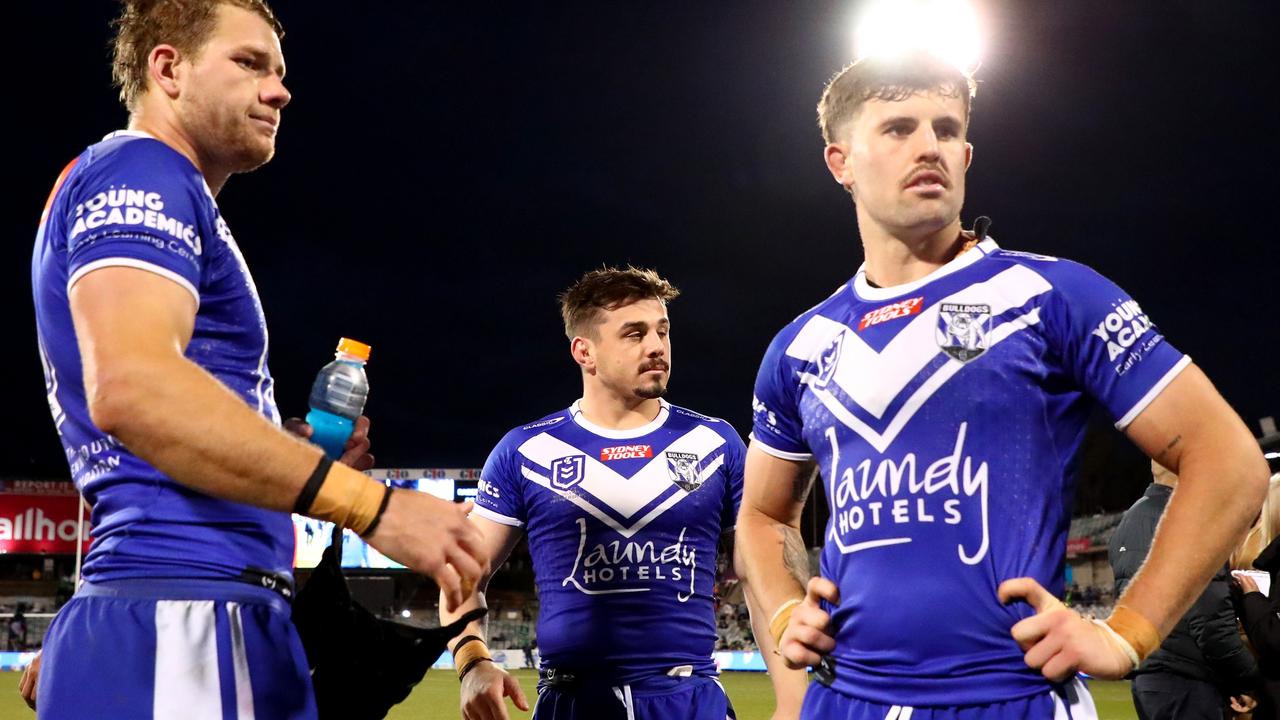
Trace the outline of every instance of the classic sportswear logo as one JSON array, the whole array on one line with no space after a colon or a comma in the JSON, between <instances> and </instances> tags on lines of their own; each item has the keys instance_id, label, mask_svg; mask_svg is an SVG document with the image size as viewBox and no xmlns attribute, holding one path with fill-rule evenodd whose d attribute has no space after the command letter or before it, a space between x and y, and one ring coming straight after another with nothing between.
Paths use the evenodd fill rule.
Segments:
<instances>
[{"instance_id":1,"label":"classic sportswear logo","mask_svg":"<svg viewBox=\"0 0 1280 720\"><path fill-rule=\"evenodd\" d=\"M624 459L647 458L653 458L653 450L651 445L645 444L634 444L603 448L600 452L600 461L611 461Z\"/></svg>"},{"instance_id":2,"label":"classic sportswear logo","mask_svg":"<svg viewBox=\"0 0 1280 720\"><path fill-rule=\"evenodd\" d=\"M869 312L864 315L858 325L858 332L862 331L869 327L898 318L919 314L923 305L923 295L894 303Z\"/></svg>"}]
</instances>

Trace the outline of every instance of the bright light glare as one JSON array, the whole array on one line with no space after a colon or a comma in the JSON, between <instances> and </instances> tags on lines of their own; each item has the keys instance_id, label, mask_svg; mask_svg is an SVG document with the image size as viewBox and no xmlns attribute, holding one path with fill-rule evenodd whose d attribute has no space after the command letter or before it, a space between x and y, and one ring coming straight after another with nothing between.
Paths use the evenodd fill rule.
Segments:
<instances>
[{"instance_id":1,"label":"bright light glare","mask_svg":"<svg viewBox=\"0 0 1280 720\"><path fill-rule=\"evenodd\" d=\"M402 610L401 615L404 618L410 618L411 616L411 612L409 609L406 609Z\"/></svg>"},{"instance_id":2,"label":"bright light glare","mask_svg":"<svg viewBox=\"0 0 1280 720\"><path fill-rule=\"evenodd\" d=\"M857 60L871 56L894 57L915 50L925 50L967 72L975 71L980 61L981 41L975 12L966 0L870 0L859 20L855 37Z\"/></svg>"}]
</instances>

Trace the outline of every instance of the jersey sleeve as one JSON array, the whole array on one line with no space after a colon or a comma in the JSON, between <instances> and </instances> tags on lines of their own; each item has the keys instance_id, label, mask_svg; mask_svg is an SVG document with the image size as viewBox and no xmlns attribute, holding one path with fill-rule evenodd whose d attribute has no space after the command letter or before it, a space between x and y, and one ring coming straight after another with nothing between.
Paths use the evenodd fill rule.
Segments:
<instances>
[{"instance_id":1,"label":"jersey sleeve","mask_svg":"<svg viewBox=\"0 0 1280 720\"><path fill-rule=\"evenodd\" d=\"M1055 344L1067 374L1110 413L1117 428L1126 428L1190 362L1190 358L1176 349L1166 340L1141 307L1130 295L1106 278L1085 266L1060 260L1051 277L1055 290L1046 305L1049 342Z\"/></svg>"},{"instance_id":2,"label":"jersey sleeve","mask_svg":"<svg viewBox=\"0 0 1280 720\"><path fill-rule=\"evenodd\" d=\"M516 527L525 527L527 518L522 488L522 479L517 466L517 460L508 435L490 454L482 470L476 496L474 513L493 522Z\"/></svg>"},{"instance_id":3,"label":"jersey sleeve","mask_svg":"<svg viewBox=\"0 0 1280 720\"><path fill-rule=\"evenodd\" d=\"M734 429L730 426L725 451L725 468L727 476L727 490L725 494L721 520L722 531L731 531L735 526L738 513L743 496L745 455L746 449L745 445Z\"/></svg>"},{"instance_id":4,"label":"jersey sleeve","mask_svg":"<svg viewBox=\"0 0 1280 720\"><path fill-rule=\"evenodd\" d=\"M86 273L107 266L136 267L165 277L188 290L199 301L200 278L204 267L204 240L201 236L201 213L207 202L205 192L192 168L183 166L184 160L160 144L138 139L96 162L82 174L66 206L68 289Z\"/></svg>"},{"instance_id":5,"label":"jersey sleeve","mask_svg":"<svg viewBox=\"0 0 1280 720\"><path fill-rule=\"evenodd\" d=\"M779 458L802 461L811 458L812 454L802 438L802 422L798 409L799 380L792 368L793 361L785 353L792 336L790 327L775 338L766 352L758 372L753 395L753 424L750 439L764 451Z\"/></svg>"}]
</instances>

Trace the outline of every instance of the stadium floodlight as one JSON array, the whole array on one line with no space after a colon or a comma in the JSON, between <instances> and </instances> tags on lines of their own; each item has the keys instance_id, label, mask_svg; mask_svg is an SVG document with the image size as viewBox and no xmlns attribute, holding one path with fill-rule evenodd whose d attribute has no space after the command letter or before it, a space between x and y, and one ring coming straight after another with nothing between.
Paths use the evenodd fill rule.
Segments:
<instances>
[{"instance_id":1,"label":"stadium floodlight","mask_svg":"<svg viewBox=\"0 0 1280 720\"><path fill-rule=\"evenodd\" d=\"M406 619L411 617L411 612L409 609L405 609L401 611L401 616Z\"/></svg>"},{"instance_id":2,"label":"stadium floodlight","mask_svg":"<svg viewBox=\"0 0 1280 720\"><path fill-rule=\"evenodd\" d=\"M981 51L981 37L976 13L966 0L869 0L859 18L855 35L855 50L858 61L870 56L893 58L912 51L927 51L970 74L978 68Z\"/></svg>"}]
</instances>

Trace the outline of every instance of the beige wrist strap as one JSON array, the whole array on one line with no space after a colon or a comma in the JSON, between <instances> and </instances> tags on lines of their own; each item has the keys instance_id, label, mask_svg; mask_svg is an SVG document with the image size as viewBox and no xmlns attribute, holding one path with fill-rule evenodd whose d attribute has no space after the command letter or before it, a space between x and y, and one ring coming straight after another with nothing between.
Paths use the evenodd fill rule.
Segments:
<instances>
[{"instance_id":1,"label":"beige wrist strap","mask_svg":"<svg viewBox=\"0 0 1280 720\"><path fill-rule=\"evenodd\" d=\"M384 497L390 492L386 485L344 465L334 463L329 468L318 491L305 514L311 517L332 522L363 535L370 529L383 506Z\"/></svg>"},{"instance_id":2,"label":"beige wrist strap","mask_svg":"<svg viewBox=\"0 0 1280 720\"><path fill-rule=\"evenodd\" d=\"M1147 657L1159 647L1161 641L1158 630L1149 620L1139 613L1124 605L1116 605L1111 616L1101 624L1112 633L1117 639L1121 640L1131 659L1135 668Z\"/></svg>"},{"instance_id":3,"label":"beige wrist strap","mask_svg":"<svg viewBox=\"0 0 1280 720\"><path fill-rule=\"evenodd\" d=\"M774 641L775 649L780 646L781 638L787 627L790 619L795 607L802 603L803 598L794 598L783 603L774 613L769 622L770 633Z\"/></svg>"}]
</instances>

